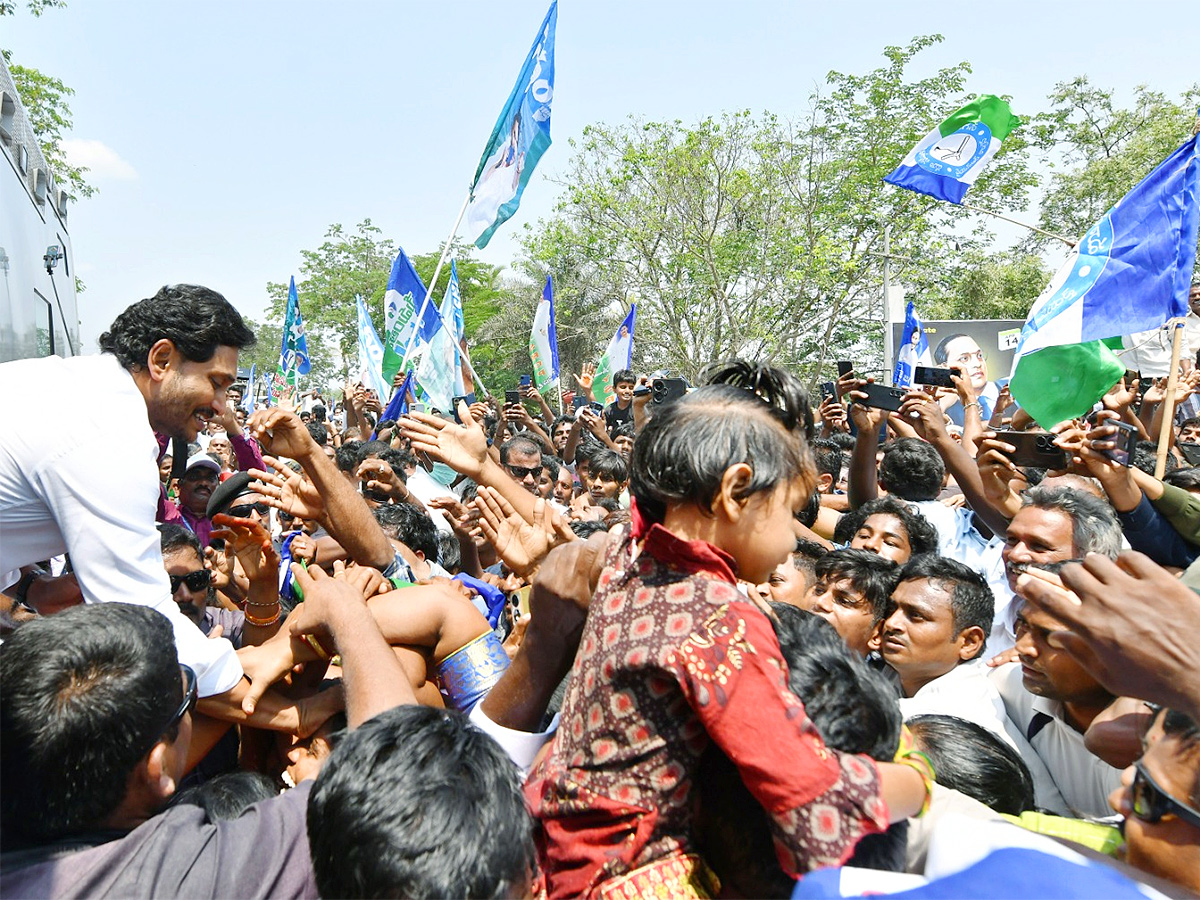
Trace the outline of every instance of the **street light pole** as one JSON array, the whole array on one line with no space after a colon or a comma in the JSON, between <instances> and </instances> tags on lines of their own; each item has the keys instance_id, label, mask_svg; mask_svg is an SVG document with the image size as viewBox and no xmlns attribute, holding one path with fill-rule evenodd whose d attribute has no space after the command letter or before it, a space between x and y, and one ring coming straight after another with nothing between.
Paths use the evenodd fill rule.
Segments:
<instances>
[{"instance_id":1,"label":"street light pole","mask_svg":"<svg viewBox=\"0 0 1200 900\"><path fill-rule=\"evenodd\" d=\"M883 379L885 384L892 385L893 381L894 352L894 343L891 324L890 287L890 224L885 224L883 234L883 255L882 304L883 345Z\"/></svg>"}]
</instances>

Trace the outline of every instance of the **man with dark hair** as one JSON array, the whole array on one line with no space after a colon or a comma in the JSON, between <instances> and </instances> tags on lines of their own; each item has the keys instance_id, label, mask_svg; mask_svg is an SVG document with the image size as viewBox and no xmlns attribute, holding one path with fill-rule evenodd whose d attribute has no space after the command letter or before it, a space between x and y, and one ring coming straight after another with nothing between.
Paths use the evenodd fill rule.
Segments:
<instances>
[{"instance_id":1,"label":"man with dark hair","mask_svg":"<svg viewBox=\"0 0 1200 900\"><path fill-rule=\"evenodd\" d=\"M830 494L835 493L843 482L843 473L846 463L846 455L839 445L827 439L818 439L813 442L812 447L818 474L817 492L824 494Z\"/></svg>"},{"instance_id":2,"label":"man with dark hair","mask_svg":"<svg viewBox=\"0 0 1200 900\"><path fill-rule=\"evenodd\" d=\"M391 503L377 506L371 511L390 541L403 545L402 553L412 568L414 576L420 581L433 576L449 577L449 573L439 565L438 531L431 517L421 509L406 503ZM408 550L415 558L407 554Z\"/></svg>"},{"instance_id":3,"label":"man with dark hair","mask_svg":"<svg viewBox=\"0 0 1200 900\"><path fill-rule=\"evenodd\" d=\"M403 897L418 898L528 896L535 865L532 821L521 794L519 772L500 746L456 711L403 705L380 714L340 740L322 770L308 802L308 833L317 888L323 897ZM390 772L386 789L379 779L384 772Z\"/></svg>"},{"instance_id":4,"label":"man with dark hair","mask_svg":"<svg viewBox=\"0 0 1200 900\"><path fill-rule=\"evenodd\" d=\"M616 451L601 449L592 455L585 484L593 502L604 500L617 500L628 485L629 467L625 459Z\"/></svg>"},{"instance_id":5,"label":"man with dark hair","mask_svg":"<svg viewBox=\"0 0 1200 900\"><path fill-rule=\"evenodd\" d=\"M499 449L501 465L505 468L509 475L531 493L537 495L538 479L542 470L542 447L529 437L515 436L504 442Z\"/></svg>"},{"instance_id":6,"label":"man with dark hair","mask_svg":"<svg viewBox=\"0 0 1200 900\"><path fill-rule=\"evenodd\" d=\"M124 310L100 339L100 356L23 360L0 365L0 394L6 398L6 426L0 433L0 582L10 584L17 579L2 574L68 552L84 599L89 602L123 601L159 609L173 622L180 659L196 670L201 697L225 692L238 683L242 668L227 640L207 641L172 601L155 526L161 490L156 461L164 448L154 436L192 442L208 420L225 412L227 388L236 381L238 349L254 344L255 337L235 308L213 290L193 285L174 285ZM50 417L71 409L72 426L68 429L49 427ZM29 584L22 600L35 608L39 607L38 584Z\"/></svg>"},{"instance_id":7,"label":"man with dark hair","mask_svg":"<svg viewBox=\"0 0 1200 900\"><path fill-rule=\"evenodd\" d=\"M325 878L331 865L346 865L351 853L313 860L306 837L306 809L313 782L255 804L236 820L214 820L203 807L186 804L159 813L176 790L188 756L196 691L193 673L178 664L169 622L146 608L116 603L78 608L27 623L0 647L0 810L5 852L0 859L0 895L9 896L314 897L314 867ZM326 785L318 775L322 801L307 830L316 853L347 835L342 810L367 830L379 826L363 814L357 785L365 784L394 811L403 810L402 797L438 803L408 807L404 822L466 807L473 822L502 837L493 856L479 849L486 841L475 831L472 845L457 869L459 880L444 881L446 858L429 859L409 841L407 855L359 845L363 884L394 877L398 866L408 866L408 885L447 885L433 894L497 896L517 868L503 863L529 856L528 817L523 817L513 769L487 739L447 712L434 713L451 721L416 756L429 723L419 712L411 719L393 712L396 706L416 703L409 680L375 621L360 590L349 581L295 568L306 599L297 622L307 631L320 628L325 648L342 656L349 733L371 721L362 745L403 747L405 766L391 753L345 754ZM310 645L284 638L289 665L319 662ZM428 772L439 766L456 774L451 797L429 785ZM411 835L450 848L447 834L421 829ZM472 781L463 774L470 767L486 776Z\"/></svg>"},{"instance_id":8,"label":"man with dark hair","mask_svg":"<svg viewBox=\"0 0 1200 900\"><path fill-rule=\"evenodd\" d=\"M851 650L863 657L879 649L880 625L887 616L891 605L890 596L896 582L898 568L894 562L867 550L843 549L830 552L816 561L814 568L816 581L805 599L805 608L831 624Z\"/></svg>"},{"instance_id":9,"label":"man with dark hair","mask_svg":"<svg viewBox=\"0 0 1200 900\"><path fill-rule=\"evenodd\" d=\"M891 598L894 610L882 624L880 652L885 662L897 673L902 694L900 704L906 718L924 713L953 715L973 721L1004 738L1006 732L1004 706L979 660L992 624L993 597L984 577L959 562L930 554L914 558L901 569Z\"/></svg>"},{"instance_id":10,"label":"man with dark hair","mask_svg":"<svg viewBox=\"0 0 1200 900\"><path fill-rule=\"evenodd\" d=\"M847 513L839 520L834 532L833 539L852 548L869 550L903 565L913 556L938 551L938 533L924 516L914 511L905 503L891 496L885 496L864 504L857 509Z\"/></svg>"}]
</instances>

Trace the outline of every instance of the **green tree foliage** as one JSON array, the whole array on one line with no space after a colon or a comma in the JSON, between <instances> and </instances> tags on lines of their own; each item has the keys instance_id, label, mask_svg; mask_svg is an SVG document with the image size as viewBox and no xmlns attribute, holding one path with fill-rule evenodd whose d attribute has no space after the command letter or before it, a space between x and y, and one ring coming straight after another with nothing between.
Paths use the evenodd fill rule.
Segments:
<instances>
[{"instance_id":1,"label":"green tree foliage","mask_svg":"<svg viewBox=\"0 0 1200 900\"><path fill-rule=\"evenodd\" d=\"M97 189L86 182L87 167L69 165L61 148L62 137L73 127L72 112L66 99L76 92L61 81L36 69L13 63L10 51L4 50L3 55L32 127L39 139L43 154L56 179L75 197L89 197L95 194ZM66 7L65 0L28 0L26 7L33 16L40 16L48 9ZM0 0L0 17L15 15L18 4L9 0Z\"/></svg>"},{"instance_id":2,"label":"green tree foliage","mask_svg":"<svg viewBox=\"0 0 1200 900\"><path fill-rule=\"evenodd\" d=\"M966 62L913 81L905 71L915 56L941 39L935 35L885 50L886 65L860 76L831 72L804 116L794 121L743 112L707 118L693 126L632 120L621 125L587 127L561 182L564 191L553 215L524 246L528 262L552 270L555 260L572 260L590 305L605 309L605 327L589 329L594 360L630 298L640 299L635 356L650 367L664 365L693 377L711 361L734 355L775 360L815 378L840 354L855 349L861 359L879 350L880 244L884 224L892 225L893 253L911 258L909 281L919 286L939 283L951 239L971 245L975 239L955 232L966 211L883 184L881 180L944 113L965 103ZM973 189L978 202L1000 209L1019 205L1032 182L1020 137L1010 137L994 164ZM566 297L559 304L560 316L571 314Z\"/></svg>"},{"instance_id":3,"label":"green tree foliage","mask_svg":"<svg viewBox=\"0 0 1200 900\"><path fill-rule=\"evenodd\" d=\"M930 291L920 302L921 317L931 320L946 319L1025 319L1033 302L1049 281L1052 273L1039 256L1013 250L994 253L973 250L964 253L960 264L950 271L945 293L939 295Z\"/></svg>"},{"instance_id":4,"label":"green tree foliage","mask_svg":"<svg viewBox=\"0 0 1200 900\"><path fill-rule=\"evenodd\" d=\"M1104 213L1191 135L1200 96L1200 85L1193 85L1176 103L1143 85L1135 88L1132 107L1122 108L1116 104L1114 90L1094 86L1085 75L1057 85L1048 98L1052 107L1033 121L1031 143L1045 154L1045 166L1051 170L1041 203L1040 228L1076 240ZM1032 247L1045 247L1052 239L1034 234L1026 242Z\"/></svg>"},{"instance_id":5,"label":"green tree foliage","mask_svg":"<svg viewBox=\"0 0 1200 900\"><path fill-rule=\"evenodd\" d=\"M355 296L362 295L380 337L384 335L384 299L391 266L400 248L367 218L350 230L339 224L330 225L319 248L301 251L302 261L296 284L314 371L308 376L323 385L343 378L357 367L357 316ZM453 247L463 304L465 332L470 342L482 325L508 304L508 295L501 284L499 268L473 258L471 246L457 244ZM269 350L263 350L263 336L252 360L262 353L271 372L277 364L281 328L286 308L288 285L286 281L268 283L269 304L262 333L274 335ZM434 252L410 255L415 269L426 283L431 279L442 249ZM430 302L440 304L449 281L450 269L448 262L441 271ZM472 361L479 369L493 361L489 346L472 347Z\"/></svg>"}]
</instances>

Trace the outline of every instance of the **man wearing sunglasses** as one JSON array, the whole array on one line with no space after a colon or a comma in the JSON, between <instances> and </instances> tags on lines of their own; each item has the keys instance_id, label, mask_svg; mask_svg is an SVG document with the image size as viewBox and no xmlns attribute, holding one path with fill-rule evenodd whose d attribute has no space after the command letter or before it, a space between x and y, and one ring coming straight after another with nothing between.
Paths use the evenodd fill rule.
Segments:
<instances>
[{"instance_id":1,"label":"man wearing sunglasses","mask_svg":"<svg viewBox=\"0 0 1200 900\"><path fill-rule=\"evenodd\" d=\"M1111 807L1125 817L1126 860L1133 866L1200 892L1200 725L1182 712L1163 710L1157 713L1144 741L1145 751L1140 760L1125 770L1121 785L1110 797Z\"/></svg>"},{"instance_id":2,"label":"man wearing sunglasses","mask_svg":"<svg viewBox=\"0 0 1200 900\"><path fill-rule=\"evenodd\" d=\"M512 478L531 494L537 495L539 478L542 472L541 448L532 439L522 436L517 436L505 442L500 448L501 464Z\"/></svg>"},{"instance_id":3,"label":"man wearing sunglasses","mask_svg":"<svg viewBox=\"0 0 1200 900\"><path fill-rule=\"evenodd\" d=\"M221 636L228 638L235 648L243 647L245 616L243 612L208 605L214 593L212 571L205 567L202 548L194 534L184 527L168 523L159 526L164 566L168 576L173 597L181 612L198 626L204 635L209 636L217 626L221 626Z\"/></svg>"}]
</instances>

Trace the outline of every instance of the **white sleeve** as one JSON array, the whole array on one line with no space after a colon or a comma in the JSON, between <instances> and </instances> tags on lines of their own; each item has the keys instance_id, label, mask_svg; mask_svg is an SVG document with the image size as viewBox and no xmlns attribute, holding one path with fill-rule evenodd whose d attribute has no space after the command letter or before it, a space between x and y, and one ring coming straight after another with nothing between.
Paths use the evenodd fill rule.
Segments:
<instances>
[{"instance_id":1,"label":"white sleeve","mask_svg":"<svg viewBox=\"0 0 1200 900\"><path fill-rule=\"evenodd\" d=\"M507 728L492 721L482 710L482 702L474 706L469 716L470 722L477 728L492 737L505 751L520 770L523 776L527 774L541 748L553 738L559 724L559 715L556 714L545 732L531 733Z\"/></svg>"},{"instance_id":2,"label":"white sleeve","mask_svg":"<svg viewBox=\"0 0 1200 900\"><path fill-rule=\"evenodd\" d=\"M231 689L242 677L242 669L231 644L225 639L209 640L180 612L169 591L169 581L164 570L155 518L158 496L158 478L152 461L137 444L110 446L100 453L83 441L65 447L53 457L43 460L30 480L52 512L62 536L87 603L119 601L152 607L167 616L173 624L179 660L196 670L200 696L210 696Z\"/></svg>"}]
</instances>

